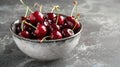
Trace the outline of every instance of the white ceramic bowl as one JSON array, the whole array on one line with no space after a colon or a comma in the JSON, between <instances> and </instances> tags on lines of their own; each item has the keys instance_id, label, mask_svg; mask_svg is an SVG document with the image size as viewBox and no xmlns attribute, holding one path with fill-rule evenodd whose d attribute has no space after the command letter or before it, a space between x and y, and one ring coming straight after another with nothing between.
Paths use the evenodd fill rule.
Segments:
<instances>
[{"instance_id":1,"label":"white ceramic bowl","mask_svg":"<svg viewBox=\"0 0 120 67\"><path fill-rule=\"evenodd\" d=\"M15 32L16 26L19 22L19 20L14 21L11 25L10 30L12 34L14 40L19 49L27 55L31 57L36 59L45 61L48 60L53 60L57 59L62 58L68 55L68 53L70 53L79 42L80 37L81 33L82 27L81 28L79 31L79 32L72 36L66 38L54 40L45 40L41 43L40 44L39 40L34 40L25 38L18 36Z\"/></svg>"}]
</instances>

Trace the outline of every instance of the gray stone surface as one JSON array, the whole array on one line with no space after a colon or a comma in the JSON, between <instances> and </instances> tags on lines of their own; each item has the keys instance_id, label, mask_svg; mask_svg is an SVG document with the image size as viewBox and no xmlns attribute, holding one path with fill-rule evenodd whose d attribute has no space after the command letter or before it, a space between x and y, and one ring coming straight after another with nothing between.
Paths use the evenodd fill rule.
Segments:
<instances>
[{"instance_id":1,"label":"gray stone surface","mask_svg":"<svg viewBox=\"0 0 120 67\"><path fill-rule=\"evenodd\" d=\"M17 19L25 13L25 8L20 4L19 0L0 0L0 67L120 67L120 0L78 0L79 2L78 10L81 14L81 22L84 26L84 27L81 38L78 45L77 46L72 52L70 56L60 60L47 62L41 62L28 57L19 50L11 37L11 33L9 31L9 27L12 22ZM72 0L25 0L26 3L30 6L31 6L36 2L42 3L44 6L43 12L49 12L51 8L51 6L56 5L60 5L61 7L61 13L68 15L70 14L72 7L71 2L72 4Z\"/></svg>"}]
</instances>

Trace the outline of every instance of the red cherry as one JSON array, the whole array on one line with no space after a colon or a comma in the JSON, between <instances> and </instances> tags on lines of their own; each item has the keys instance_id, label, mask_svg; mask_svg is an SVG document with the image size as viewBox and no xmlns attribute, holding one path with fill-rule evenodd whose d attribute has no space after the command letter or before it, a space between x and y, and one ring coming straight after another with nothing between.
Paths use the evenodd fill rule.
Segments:
<instances>
[{"instance_id":1,"label":"red cherry","mask_svg":"<svg viewBox=\"0 0 120 67\"><path fill-rule=\"evenodd\" d=\"M58 23L56 24L60 25L63 25L64 23L64 17L60 15L55 18L58 18Z\"/></svg>"},{"instance_id":2,"label":"red cherry","mask_svg":"<svg viewBox=\"0 0 120 67\"><path fill-rule=\"evenodd\" d=\"M30 33L33 29L30 25L26 24L24 24L23 27L23 29L29 31Z\"/></svg>"},{"instance_id":3,"label":"red cherry","mask_svg":"<svg viewBox=\"0 0 120 67\"><path fill-rule=\"evenodd\" d=\"M33 33L32 31L30 35L32 36L29 38L33 39L37 39L38 38L35 33L34 30Z\"/></svg>"},{"instance_id":4,"label":"red cherry","mask_svg":"<svg viewBox=\"0 0 120 67\"><path fill-rule=\"evenodd\" d=\"M18 33L21 32L21 23L20 23L16 25L16 34L20 34Z\"/></svg>"},{"instance_id":5,"label":"red cherry","mask_svg":"<svg viewBox=\"0 0 120 67\"><path fill-rule=\"evenodd\" d=\"M60 31L54 30L56 31L51 32L50 38L53 40L54 39L61 39L62 37L62 33L61 35Z\"/></svg>"},{"instance_id":6,"label":"red cherry","mask_svg":"<svg viewBox=\"0 0 120 67\"><path fill-rule=\"evenodd\" d=\"M53 21L56 19L56 14L52 13L47 13L47 18Z\"/></svg>"},{"instance_id":7,"label":"red cherry","mask_svg":"<svg viewBox=\"0 0 120 67\"><path fill-rule=\"evenodd\" d=\"M29 15L28 18L30 21L30 23L36 25L37 24L36 17L35 18L34 13L33 13Z\"/></svg>"},{"instance_id":8,"label":"red cherry","mask_svg":"<svg viewBox=\"0 0 120 67\"><path fill-rule=\"evenodd\" d=\"M22 31L18 34L23 37L28 38L30 37L30 33L28 31L24 30L25 31Z\"/></svg>"},{"instance_id":9,"label":"red cherry","mask_svg":"<svg viewBox=\"0 0 120 67\"><path fill-rule=\"evenodd\" d=\"M50 26L51 22L51 20L47 19L46 18L42 24L46 26L48 28Z\"/></svg>"},{"instance_id":10,"label":"red cherry","mask_svg":"<svg viewBox=\"0 0 120 67\"><path fill-rule=\"evenodd\" d=\"M80 28L80 25L73 17L69 16L67 18L66 16L65 22L66 20L67 27L72 29L74 29L72 28L76 29ZM75 25L75 28L74 27Z\"/></svg>"},{"instance_id":11,"label":"red cherry","mask_svg":"<svg viewBox=\"0 0 120 67\"><path fill-rule=\"evenodd\" d=\"M40 24L39 25L38 23L37 28L35 31L36 36L39 37L44 37L46 35L47 31L46 27L44 25Z\"/></svg>"},{"instance_id":12,"label":"red cherry","mask_svg":"<svg viewBox=\"0 0 120 67\"><path fill-rule=\"evenodd\" d=\"M44 20L44 16L41 12L37 11L36 12L35 10L34 15L36 19L36 21L41 22L45 21Z\"/></svg>"},{"instance_id":13,"label":"red cherry","mask_svg":"<svg viewBox=\"0 0 120 67\"><path fill-rule=\"evenodd\" d=\"M68 37L74 35L74 34L73 30L69 29L70 28L66 28L62 30L62 33L63 37Z\"/></svg>"},{"instance_id":14,"label":"red cherry","mask_svg":"<svg viewBox=\"0 0 120 67\"><path fill-rule=\"evenodd\" d=\"M60 26L55 23L54 23L50 25L50 29L51 31L58 30L59 31L60 30Z\"/></svg>"}]
</instances>

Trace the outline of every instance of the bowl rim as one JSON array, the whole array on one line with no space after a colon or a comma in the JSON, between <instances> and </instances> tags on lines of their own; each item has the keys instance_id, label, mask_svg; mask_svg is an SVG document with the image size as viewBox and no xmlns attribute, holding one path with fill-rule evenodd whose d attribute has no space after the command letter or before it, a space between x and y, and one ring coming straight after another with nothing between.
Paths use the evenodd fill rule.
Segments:
<instances>
[{"instance_id":1,"label":"bowl rim","mask_svg":"<svg viewBox=\"0 0 120 67\"><path fill-rule=\"evenodd\" d=\"M81 26L80 30L78 30L80 31L75 34L69 37L66 37L61 39L49 40L43 40L42 43L54 42L58 42L70 39L80 34L83 29L83 25L79 22ZM13 21L10 26L10 32L16 37L23 40L34 42L40 42L40 40L32 39L25 38L18 35L12 30L12 25L13 27L14 23L18 21L19 22L18 18L17 20Z\"/></svg>"}]
</instances>

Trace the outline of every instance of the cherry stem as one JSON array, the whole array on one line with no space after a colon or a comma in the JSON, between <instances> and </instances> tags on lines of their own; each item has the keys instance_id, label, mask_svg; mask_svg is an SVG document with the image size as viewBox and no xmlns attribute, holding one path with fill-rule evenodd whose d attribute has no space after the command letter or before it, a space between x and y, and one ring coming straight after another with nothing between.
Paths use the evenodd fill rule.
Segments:
<instances>
[{"instance_id":1,"label":"cherry stem","mask_svg":"<svg viewBox=\"0 0 120 67\"><path fill-rule=\"evenodd\" d=\"M37 6L39 7L39 10L41 13L43 6L38 4L39 3L36 3L35 2L34 7Z\"/></svg>"},{"instance_id":2,"label":"cherry stem","mask_svg":"<svg viewBox=\"0 0 120 67\"><path fill-rule=\"evenodd\" d=\"M21 3L26 7L28 7L29 11L33 13L33 11L22 1L24 0L20 0Z\"/></svg>"},{"instance_id":3,"label":"cherry stem","mask_svg":"<svg viewBox=\"0 0 120 67\"><path fill-rule=\"evenodd\" d=\"M78 21L77 19L73 19L76 21L75 25L72 30L74 30L77 25Z\"/></svg>"},{"instance_id":4,"label":"cherry stem","mask_svg":"<svg viewBox=\"0 0 120 67\"><path fill-rule=\"evenodd\" d=\"M58 22L59 14L57 14L56 25Z\"/></svg>"},{"instance_id":5,"label":"cherry stem","mask_svg":"<svg viewBox=\"0 0 120 67\"><path fill-rule=\"evenodd\" d=\"M73 2L74 6L71 12L71 16L72 16L75 9L76 7L76 14L77 12L77 3L78 5L77 1L75 1Z\"/></svg>"},{"instance_id":6,"label":"cherry stem","mask_svg":"<svg viewBox=\"0 0 120 67\"><path fill-rule=\"evenodd\" d=\"M76 19L79 19L80 18L80 14L78 13L76 17Z\"/></svg>"},{"instance_id":7,"label":"cherry stem","mask_svg":"<svg viewBox=\"0 0 120 67\"><path fill-rule=\"evenodd\" d=\"M60 10L60 8L57 4L57 6L55 6L55 10L57 11L57 15L56 24L58 23L59 14Z\"/></svg>"},{"instance_id":8,"label":"cherry stem","mask_svg":"<svg viewBox=\"0 0 120 67\"><path fill-rule=\"evenodd\" d=\"M21 23L21 29L23 32L23 29L24 31L23 26L25 24Z\"/></svg>"},{"instance_id":9,"label":"cherry stem","mask_svg":"<svg viewBox=\"0 0 120 67\"><path fill-rule=\"evenodd\" d=\"M39 11L42 12L42 10L43 6L41 5L40 4Z\"/></svg>"},{"instance_id":10,"label":"cherry stem","mask_svg":"<svg viewBox=\"0 0 120 67\"><path fill-rule=\"evenodd\" d=\"M35 29L36 29L36 27L24 20L21 22L27 24Z\"/></svg>"},{"instance_id":11,"label":"cherry stem","mask_svg":"<svg viewBox=\"0 0 120 67\"><path fill-rule=\"evenodd\" d=\"M58 7L59 8L58 4L57 6L53 6L52 10L51 11L52 14L54 10L55 10L59 11Z\"/></svg>"},{"instance_id":12,"label":"cherry stem","mask_svg":"<svg viewBox=\"0 0 120 67\"><path fill-rule=\"evenodd\" d=\"M27 6L25 16L23 17L27 17L28 12L28 8Z\"/></svg>"},{"instance_id":13,"label":"cherry stem","mask_svg":"<svg viewBox=\"0 0 120 67\"><path fill-rule=\"evenodd\" d=\"M74 20L76 21L76 23L72 30L74 30L78 22L79 17L80 19L80 15L79 12Z\"/></svg>"},{"instance_id":14,"label":"cherry stem","mask_svg":"<svg viewBox=\"0 0 120 67\"><path fill-rule=\"evenodd\" d=\"M44 39L43 37L41 41L40 39L40 43L41 43L47 38L51 36L45 36Z\"/></svg>"}]
</instances>

